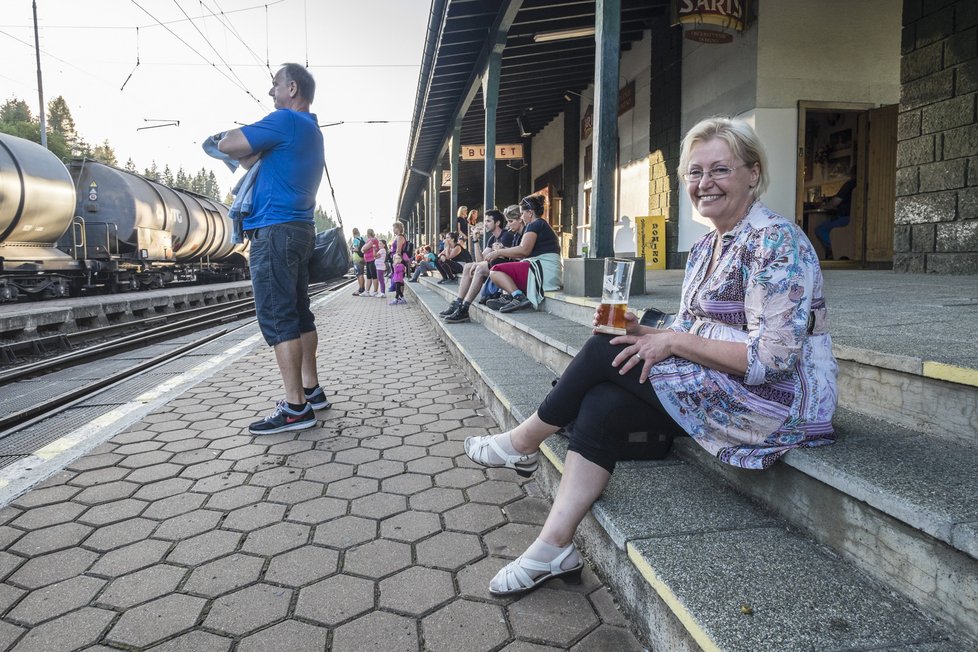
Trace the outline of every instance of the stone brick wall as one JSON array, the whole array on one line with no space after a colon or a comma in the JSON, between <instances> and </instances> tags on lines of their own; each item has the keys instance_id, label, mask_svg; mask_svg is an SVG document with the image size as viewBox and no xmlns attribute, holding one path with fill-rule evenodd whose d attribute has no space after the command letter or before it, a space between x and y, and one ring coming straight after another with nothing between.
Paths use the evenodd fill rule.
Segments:
<instances>
[{"instance_id":1,"label":"stone brick wall","mask_svg":"<svg viewBox=\"0 0 978 652\"><path fill-rule=\"evenodd\" d=\"M670 27L666 18L656 18L651 27L651 51L650 158L649 215L666 215L666 265L668 269L684 268L688 252L678 253L678 225L679 187L675 172L678 164L681 134L681 76L682 32L681 27Z\"/></svg>"},{"instance_id":2,"label":"stone brick wall","mask_svg":"<svg viewBox=\"0 0 978 652\"><path fill-rule=\"evenodd\" d=\"M894 251L894 271L917 273L978 274L978 117L976 103L978 95L978 3L973 0L904 0L901 76L902 87L898 134Z\"/></svg>"}]
</instances>

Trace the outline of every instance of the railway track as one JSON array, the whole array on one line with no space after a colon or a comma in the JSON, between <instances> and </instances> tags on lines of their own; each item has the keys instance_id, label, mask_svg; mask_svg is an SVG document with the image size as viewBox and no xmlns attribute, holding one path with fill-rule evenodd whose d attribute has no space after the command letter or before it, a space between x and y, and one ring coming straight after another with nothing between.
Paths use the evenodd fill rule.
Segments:
<instances>
[{"instance_id":1,"label":"railway track","mask_svg":"<svg viewBox=\"0 0 978 652\"><path fill-rule=\"evenodd\" d=\"M242 321L254 316L254 303L252 298L218 306L208 306L140 320L145 330L134 334L130 333L58 356L12 368L0 373L0 388L66 370L93 360L195 332L227 326L148 359L135 361L133 365L44 399L33 405L0 415L0 440L82 402L96 394L156 366L170 362L211 341L250 324L254 320ZM310 285L310 298L337 290L351 283L349 279ZM90 336L96 331L118 332L126 327L130 329L137 322L129 322L125 324L86 331ZM156 326L151 325L167 318L176 319L172 323ZM101 336L105 333L94 333Z\"/></svg>"}]
</instances>

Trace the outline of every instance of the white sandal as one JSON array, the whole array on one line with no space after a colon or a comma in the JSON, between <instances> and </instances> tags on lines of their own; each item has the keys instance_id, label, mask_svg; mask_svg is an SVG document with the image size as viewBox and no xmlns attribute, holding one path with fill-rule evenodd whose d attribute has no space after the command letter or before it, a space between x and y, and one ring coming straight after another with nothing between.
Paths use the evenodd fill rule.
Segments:
<instances>
[{"instance_id":1,"label":"white sandal","mask_svg":"<svg viewBox=\"0 0 978 652\"><path fill-rule=\"evenodd\" d=\"M495 438L500 435L486 435L488 436L467 437L464 443L464 449L467 456L474 462L486 467L494 467L510 468L516 471L520 476L529 477L538 467L538 451L526 454L509 455L496 443ZM492 462L491 453L501 459L501 462Z\"/></svg>"},{"instance_id":2,"label":"white sandal","mask_svg":"<svg viewBox=\"0 0 978 652\"><path fill-rule=\"evenodd\" d=\"M580 578L584 563L582 558L577 566L567 569L562 569L560 564L573 552L577 549L572 543L559 555L548 563L525 558L521 556L500 570L490 583L489 593L494 596L505 596L528 592L536 588L545 581L557 577L568 576L565 580L576 584L581 582ZM497 579L501 580L502 589L497 590L493 588L493 584ZM527 571L543 573L534 578Z\"/></svg>"}]
</instances>

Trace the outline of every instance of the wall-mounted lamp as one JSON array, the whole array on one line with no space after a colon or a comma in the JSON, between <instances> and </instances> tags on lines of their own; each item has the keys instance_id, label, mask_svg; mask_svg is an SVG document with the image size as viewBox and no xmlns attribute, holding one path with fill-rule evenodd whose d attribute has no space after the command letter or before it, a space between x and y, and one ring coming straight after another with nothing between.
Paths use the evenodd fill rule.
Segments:
<instances>
[{"instance_id":1,"label":"wall-mounted lamp","mask_svg":"<svg viewBox=\"0 0 978 652\"><path fill-rule=\"evenodd\" d=\"M558 30L546 32L542 32L534 34L533 39L536 43L548 42L593 36L595 33L595 29L592 25L591 27L586 27L571 29Z\"/></svg>"},{"instance_id":2,"label":"wall-mounted lamp","mask_svg":"<svg viewBox=\"0 0 978 652\"><path fill-rule=\"evenodd\" d=\"M523 116L517 116L517 122L519 130L520 136L524 138L530 137L532 134L525 126L523 120Z\"/></svg>"},{"instance_id":3,"label":"wall-mounted lamp","mask_svg":"<svg viewBox=\"0 0 978 652\"><path fill-rule=\"evenodd\" d=\"M409 171L424 177L427 178L431 178L431 173L425 172L418 168L413 166L409 167Z\"/></svg>"}]
</instances>

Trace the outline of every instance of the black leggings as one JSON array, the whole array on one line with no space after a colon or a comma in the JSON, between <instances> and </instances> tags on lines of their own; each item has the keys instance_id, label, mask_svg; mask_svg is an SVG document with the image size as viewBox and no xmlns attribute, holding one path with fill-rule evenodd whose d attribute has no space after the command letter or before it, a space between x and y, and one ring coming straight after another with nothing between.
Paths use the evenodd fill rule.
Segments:
<instances>
[{"instance_id":1,"label":"black leggings","mask_svg":"<svg viewBox=\"0 0 978 652\"><path fill-rule=\"evenodd\" d=\"M538 417L549 425L564 427L576 420L570 436L569 450L576 452L586 459L612 472L620 456L619 443L622 439L621 434L631 428L637 417L652 430L661 430L678 434L682 432L665 410L648 382L640 384L642 365L637 365L623 376L611 363L625 345L611 345L612 335L594 335L585 344L537 410Z\"/></svg>"},{"instance_id":2,"label":"black leggings","mask_svg":"<svg viewBox=\"0 0 978 652\"><path fill-rule=\"evenodd\" d=\"M462 272L463 266L454 260L443 260L439 258L436 262L436 266L443 279L452 279Z\"/></svg>"}]
</instances>

